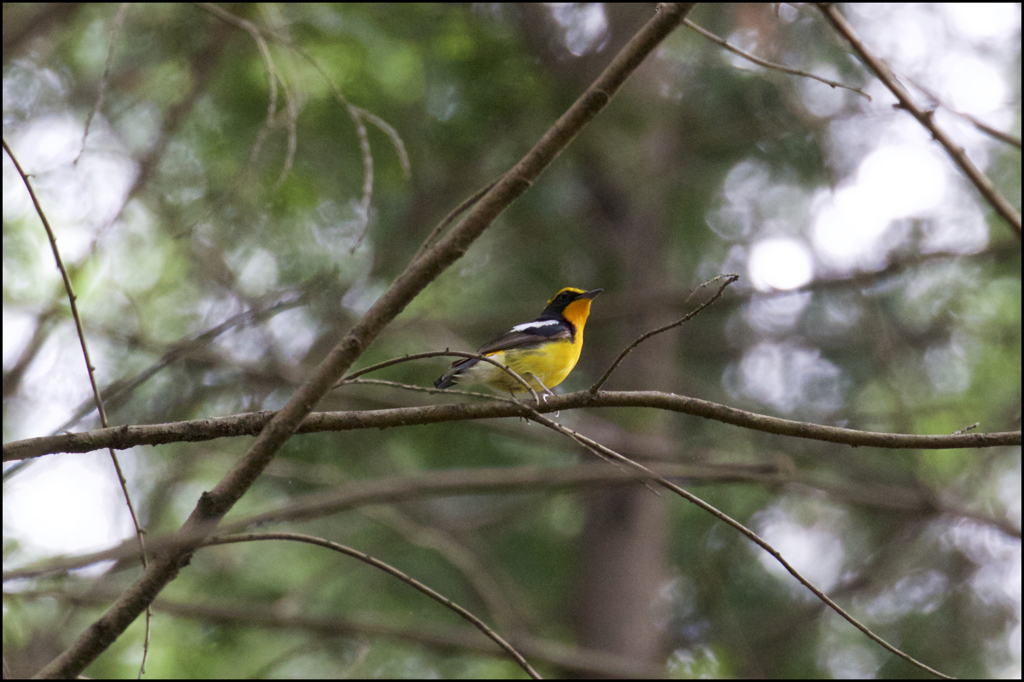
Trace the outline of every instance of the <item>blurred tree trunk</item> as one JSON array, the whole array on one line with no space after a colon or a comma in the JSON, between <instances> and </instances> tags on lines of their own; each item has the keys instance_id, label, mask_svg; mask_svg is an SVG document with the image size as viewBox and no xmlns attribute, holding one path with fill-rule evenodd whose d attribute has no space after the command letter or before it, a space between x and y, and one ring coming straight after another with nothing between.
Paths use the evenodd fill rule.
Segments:
<instances>
[{"instance_id":1,"label":"blurred tree trunk","mask_svg":"<svg viewBox=\"0 0 1024 682\"><path fill-rule=\"evenodd\" d=\"M588 494L585 526L580 541L580 570L574 622L578 645L627 656L648 665L663 659L659 648L665 617L659 613L659 591L665 579L667 516L664 499L638 483L595 490ZM619 328L629 330L615 340L606 354L610 358L642 333L665 323L669 313L653 305L652 293L661 291L672 277L667 271L665 226L662 217L639 206L627 206L617 199L630 196L609 186L613 180L591 178L604 220L597 222L606 229L607 243L614 244L622 283L616 293L621 297L622 309L629 311ZM622 364L613 380L616 390L672 389L678 374L675 358L678 337L668 333L649 339ZM643 423L621 423L628 432L667 437L672 422L663 413L650 412L641 416L627 415L626 420L643 419ZM643 452L623 452L643 463L651 461ZM646 144L668 131L648 132ZM652 144L651 149L673 146ZM659 159L647 158L652 163L659 164Z\"/></svg>"}]
</instances>

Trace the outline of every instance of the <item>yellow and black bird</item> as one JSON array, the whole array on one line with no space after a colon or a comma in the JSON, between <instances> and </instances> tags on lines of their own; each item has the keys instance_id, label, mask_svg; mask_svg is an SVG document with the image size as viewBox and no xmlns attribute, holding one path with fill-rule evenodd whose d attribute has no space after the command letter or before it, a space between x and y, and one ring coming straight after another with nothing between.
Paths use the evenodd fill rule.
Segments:
<instances>
[{"instance_id":1,"label":"yellow and black bird","mask_svg":"<svg viewBox=\"0 0 1024 682\"><path fill-rule=\"evenodd\" d=\"M536 320L518 325L480 348L477 352L506 365L526 380L534 390L552 394L550 389L561 383L576 365L582 348L584 327L590 311L592 299L604 290L600 289L585 291L575 288L563 288L552 298ZM526 388L507 373L493 365L475 358L466 358L454 362L451 368L434 383L436 388L447 388L456 383L485 384L498 389L513 392L526 392Z\"/></svg>"}]
</instances>

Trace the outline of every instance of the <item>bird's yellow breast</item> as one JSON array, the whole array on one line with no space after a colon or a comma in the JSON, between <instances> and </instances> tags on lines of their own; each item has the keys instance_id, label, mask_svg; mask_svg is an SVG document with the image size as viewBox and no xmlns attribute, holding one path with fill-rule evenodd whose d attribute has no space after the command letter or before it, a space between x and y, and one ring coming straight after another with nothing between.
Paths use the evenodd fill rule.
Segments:
<instances>
[{"instance_id":1,"label":"bird's yellow breast","mask_svg":"<svg viewBox=\"0 0 1024 682\"><path fill-rule=\"evenodd\" d=\"M539 347L515 349L488 354L488 356L508 366L527 381L535 391L543 391L545 387L550 389L560 384L574 368L579 358L582 345L582 335L578 330L575 340L563 339L548 342ZM469 371L481 373L475 379L480 382L501 390L516 392L526 392L525 388L511 376L489 363L480 362Z\"/></svg>"}]
</instances>

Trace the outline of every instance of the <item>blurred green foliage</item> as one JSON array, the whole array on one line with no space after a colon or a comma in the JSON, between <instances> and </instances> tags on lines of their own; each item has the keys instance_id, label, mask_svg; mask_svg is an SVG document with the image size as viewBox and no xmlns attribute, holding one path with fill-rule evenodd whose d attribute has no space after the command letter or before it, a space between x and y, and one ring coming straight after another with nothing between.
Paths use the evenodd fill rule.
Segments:
<instances>
[{"instance_id":1,"label":"blurred green foliage","mask_svg":"<svg viewBox=\"0 0 1024 682\"><path fill-rule=\"evenodd\" d=\"M268 67L251 35L195 5L130 5L117 35L109 76L103 72L117 6L80 5L32 14L32 5L4 5L4 137L31 173L70 266L113 424L161 423L277 408L401 271L443 215L521 158L650 16L651 5L224 5L262 31L278 81L273 120L268 122ZM690 289L721 272L739 271L744 279L703 315L634 352L605 388L670 391L792 419L890 432L946 434L980 420L982 432L1020 429L1020 244L948 167L949 203L931 213L895 218L859 265L822 256L814 223L823 197L853 180L859 161L883 140L922 137L876 88L871 102L853 92L748 65L681 27L536 182L455 265L433 282L362 356L359 366L425 350L474 349L512 324L533 319L561 286L604 287L587 326L584 355L563 390L585 388L640 333L691 311ZM664 517L647 517L630 506L650 492L628 483L621 510L601 486L558 488L539 482L529 490L408 499L272 527L323 536L387 561L473 611L519 646L542 674L646 674L794 677L917 675L765 564L761 551L703 512L663 493ZM887 452L778 437L691 417L633 409L564 413L559 420L638 460L699 465L681 484L784 547L781 552L878 633L943 672L965 677L1019 675L1020 450ZM349 558L293 543L270 542L203 549L164 594L179 610L155 612L148 676L501 677L522 674L477 632L406 585ZM305 435L294 438L227 521L351 484L448 470L570 466L593 456L540 426L490 420ZM4 300L5 332L5 441L97 426L95 415L71 419L89 401L63 294L35 215L5 160ZM765 58L867 89L872 81L810 7L703 5L690 18ZM11 593L5 601L5 654L16 675L31 674L71 643L100 614L101 602L64 602L63 593L114 595L139 574L136 567L99 578L65 573L32 581L35 599ZM125 451L135 506L152 537L174 530L252 441L245 438ZM583 606L610 597L581 575L598 570L594 539L625 529L640 543L629 551L609 541L606 554L627 553L624 574L603 589L631 594L644 568L660 576L610 628L652 628L653 657L592 639ZM814 274L796 293L754 290L747 268L759 241L782 236L803 246ZM950 43L1017 68L1006 97L1015 132L1020 128L1019 49L997 56L958 34L942 9L920 7L935 33L918 69L933 74ZM354 385L331 393L319 409L358 410L437 404L453 398ZM238 325L188 350L120 398L111 384L136 377L176 347L244 312L301 296L304 304ZM140 661L142 630L139 622L86 672L95 678L133 675ZM988 171L1011 200L1019 202L1020 155L991 145ZM396 365L373 376L429 387L447 363L441 360ZM4 546L8 566L39 559L30 538L11 533ZM898 41L868 12L859 17L867 42ZM100 86L107 90L78 166L72 166ZM362 113L370 159L335 88ZM625 667L605 668L584 649L571 661L572 646L602 648ZM361 204L369 162L373 181L367 212Z\"/></svg>"}]
</instances>

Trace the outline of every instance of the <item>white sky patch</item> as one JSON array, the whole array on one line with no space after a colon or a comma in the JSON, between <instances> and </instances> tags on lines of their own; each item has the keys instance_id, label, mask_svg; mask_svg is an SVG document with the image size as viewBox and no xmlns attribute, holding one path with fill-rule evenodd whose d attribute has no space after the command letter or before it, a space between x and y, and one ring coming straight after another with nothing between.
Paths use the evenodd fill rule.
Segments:
<instances>
[{"instance_id":1,"label":"white sky patch","mask_svg":"<svg viewBox=\"0 0 1024 682\"><path fill-rule=\"evenodd\" d=\"M1021 21L1020 7L1018 3L941 3L934 6L946 14L950 24L965 38L980 41L1002 38L1009 35L1019 33Z\"/></svg>"},{"instance_id":2,"label":"white sky patch","mask_svg":"<svg viewBox=\"0 0 1024 682\"><path fill-rule=\"evenodd\" d=\"M6 535L19 539L23 549L18 558L32 560L63 553L75 554L104 549L131 535L132 531L122 494L108 453L103 451L94 453L57 455L32 464L6 484L3 499L3 515ZM122 466L132 459L119 452Z\"/></svg>"},{"instance_id":3,"label":"white sky patch","mask_svg":"<svg viewBox=\"0 0 1024 682\"><path fill-rule=\"evenodd\" d=\"M267 321L266 326L272 335L278 348L282 350L287 357L298 363L309 350L317 338L315 321L311 320L308 311L303 307L282 312Z\"/></svg>"},{"instance_id":4,"label":"white sky patch","mask_svg":"<svg viewBox=\"0 0 1024 682\"><path fill-rule=\"evenodd\" d=\"M908 217L924 217L940 203L946 190L945 161L930 147L922 145L899 144L880 147L862 160L853 180L831 194L821 197L813 219L812 238L816 250L825 262L841 269L881 267L886 256L884 249L878 248L878 242L893 221Z\"/></svg>"},{"instance_id":5,"label":"white sky patch","mask_svg":"<svg viewBox=\"0 0 1024 682\"><path fill-rule=\"evenodd\" d=\"M744 318L751 328L766 334L776 335L791 332L798 323L807 307L812 302L813 294L809 291L782 294L778 293L765 296L753 296L745 308Z\"/></svg>"},{"instance_id":6,"label":"white sky patch","mask_svg":"<svg viewBox=\"0 0 1024 682\"><path fill-rule=\"evenodd\" d=\"M31 182L56 236L65 264L72 264L85 257L94 244L99 229L108 227L121 210L137 171L135 163L124 155L122 146L110 133L103 118L98 116L90 132L89 145L103 149L104 154L85 154L76 167L72 165L81 147L84 124L69 115L54 115L37 119L20 129L11 141L12 148L24 170L31 175ZM4 219L23 219L27 213L36 213L22 181L8 161L4 165ZM15 202L8 208L8 194Z\"/></svg>"},{"instance_id":7,"label":"white sky patch","mask_svg":"<svg viewBox=\"0 0 1024 682\"><path fill-rule=\"evenodd\" d=\"M981 116L1005 107L1008 94L1005 80L992 62L980 59L969 54L956 52L946 55L938 67L943 77L942 96L944 103L961 112Z\"/></svg>"},{"instance_id":8,"label":"white sky patch","mask_svg":"<svg viewBox=\"0 0 1024 682\"><path fill-rule=\"evenodd\" d=\"M828 591L840 577L845 559L845 547L840 534L846 515L840 510L813 499L798 502L783 498L776 504L755 515L755 531L784 556L789 563L820 589ZM773 557L759 548L752 548L763 568L768 572L792 586L794 594L808 600L816 599L807 589L798 584L784 567Z\"/></svg>"},{"instance_id":9,"label":"white sky patch","mask_svg":"<svg viewBox=\"0 0 1024 682\"><path fill-rule=\"evenodd\" d=\"M807 248L799 241L783 238L772 238L763 240L753 245L748 263L748 272L755 288L760 291L779 290L788 290L800 287L811 281L813 274L812 260Z\"/></svg>"},{"instance_id":10,"label":"white sky patch","mask_svg":"<svg viewBox=\"0 0 1024 682\"><path fill-rule=\"evenodd\" d=\"M856 182L862 191L867 192L876 197L873 201L879 204L880 213L894 219L922 213L937 206L945 191L944 160L936 156L929 148L916 145L901 144L882 147L868 155L861 163L857 173Z\"/></svg>"},{"instance_id":11,"label":"white sky patch","mask_svg":"<svg viewBox=\"0 0 1024 682\"><path fill-rule=\"evenodd\" d=\"M250 295L257 296L264 294L270 289L278 285L279 279L279 270L275 254L267 249L257 249L244 255L232 253L231 264L237 273L239 285Z\"/></svg>"},{"instance_id":12,"label":"white sky patch","mask_svg":"<svg viewBox=\"0 0 1024 682\"><path fill-rule=\"evenodd\" d=\"M606 41L608 25L603 5L599 3L548 3L548 8L556 22L565 29L565 44L570 53L577 57L594 50L600 50Z\"/></svg>"},{"instance_id":13,"label":"white sky patch","mask_svg":"<svg viewBox=\"0 0 1024 682\"><path fill-rule=\"evenodd\" d=\"M813 221L812 238L817 253L826 264L844 270L849 270L870 265L875 241L884 230L888 222L871 196L855 186L842 189L830 194L824 193Z\"/></svg>"},{"instance_id":14,"label":"white sky patch","mask_svg":"<svg viewBox=\"0 0 1024 682\"><path fill-rule=\"evenodd\" d=\"M752 399L788 414L798 409L819 414L827 414L841 407L847 386L842 370L822 355L821 350L800 347L793 344L763 342L747 350L740 361L727 368L723 382L732 397L739 399Z\"/></svg>"}]
</instances>

